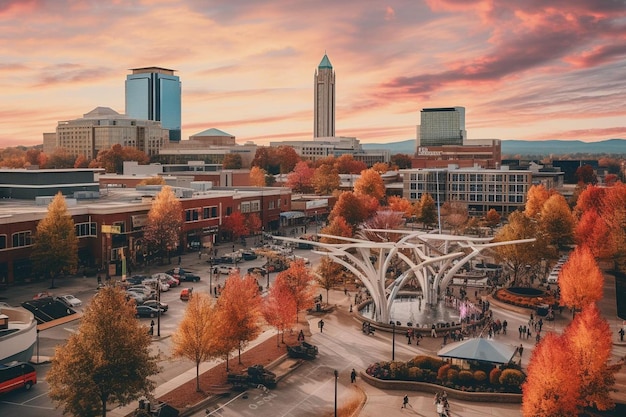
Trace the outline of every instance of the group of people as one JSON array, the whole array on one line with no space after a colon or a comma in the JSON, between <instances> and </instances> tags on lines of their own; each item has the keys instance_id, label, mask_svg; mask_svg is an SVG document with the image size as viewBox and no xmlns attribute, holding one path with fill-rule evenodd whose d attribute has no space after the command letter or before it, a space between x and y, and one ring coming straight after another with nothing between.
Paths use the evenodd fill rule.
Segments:
<instances>
[{"instance_id":1,"label":"group of people","mask_svg":"<svg viewBox=\"0 0 626 417\"><path fill-rule=\"evenodd\" d=\"M408 343L408 344L412 344L412 341L415 341L415 345L419 346L419 343L422 337L421 333L416 331L413 329L409 329L406 331L406 335Z\"/></svg>"},{"instance_id":2,"label":"group of people","mask_svg":"<svg viewBox=\"0 0 626 417\"><path fill-rule=\"evenodd\" d=\"M436 411L439 417L450 417L450 408L449 403L447 397L447 393L444 391L440 393L436 393L434 403L436 407Z\"/></svg>"}]
</instances>

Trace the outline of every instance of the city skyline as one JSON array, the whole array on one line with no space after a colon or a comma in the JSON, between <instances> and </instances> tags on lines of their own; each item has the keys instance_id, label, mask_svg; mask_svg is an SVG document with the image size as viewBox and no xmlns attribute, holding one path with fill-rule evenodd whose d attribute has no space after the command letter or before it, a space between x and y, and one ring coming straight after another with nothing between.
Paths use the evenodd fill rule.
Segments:
<instances>
[{"instance_id":1,"label":"city skyline","mask_svg":"<svg viewBox=\"0 0 626 417\"><path fill-rule=\"evenodd\" d=\"M0 44L3 99L0 106L0 147L42 144L44 132L53 132L59 120L75 119L99 105L124 113L124 82L130 68L157 66L174 69L182 84L182 139L211 127L232 133L240 144L250 140L262 145L279 140L305 140L313 138L313 90L310 79L326 51L336 73L336 136L355 136L363 142L392 142L415 138L421 108L465 106L468 139L488 138L534 140L555 139L600 140L625 137L626 79L622 76L626 61L625 33L626 9L623 2L610 0L523 2L489 0L460 2L452 0L315 2L286 2L165 0L91 3L45 0L11 0L0 3Z\"/></svg>"}]
</instances>

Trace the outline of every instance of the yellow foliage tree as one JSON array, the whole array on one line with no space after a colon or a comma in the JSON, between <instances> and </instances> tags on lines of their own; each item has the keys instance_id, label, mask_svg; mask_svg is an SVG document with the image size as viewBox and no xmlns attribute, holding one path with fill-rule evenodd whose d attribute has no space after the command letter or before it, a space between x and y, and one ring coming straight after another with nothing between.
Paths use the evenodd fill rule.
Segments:
<instances>
[{"instance_id":1,"label":"yellow foliage tree","mask_svg":"<svg viewBox=\"0 0 626 417\"><path fill-rule=\"evenodd\" d=\"M547 239L549 244L553 245L557 248L563 248L567 245L573 242L573 236L575 221L574 217L565 198L560 194L552 194L545 202L542 207L539 220L539 225Z\"/></svg>"},{"instance_id":2,"label":"yellow foliage tree","mask_svg":"<svg viewBox=\"0 0 626 417\"><path fill-rule=\"evenodd\" d=\"M144 238L149 245L154 248L159 255L162 261L165 255L169 256L171 250L175 249L179 243L180 235L183 223L183 212L181 202L177 199L170 186L164 186L157 195L148 214L147 224L144 229Z\"/></svg>"},{"instance_id":3,"label":"yellow foliage tree","mask_svg":"<svg viewBox=\"0 0 626 417\"><path fill-rule=\"evenodd\" d=\"M379 173L372 169L368 169L361 172L361 177L354 182L354 193L357 195L365 195L373 197L378 201L382 201L385 196L385 186Z\"/></svg>"},{"instance_id":4,"label":"yellow foliage tree","mask_svg":"<svg viewBox=\"0 0 626 417\"><path fill-rule=\"evenodd\" d=\"M253 166L250 171L250 181L252 186L258 187L262 187L266 185L266 180L267 172L263 169L257 166Z\"/></svg>"},{"instance_id":5,"label":"yellow foliage tree","mask_svg":"<svg viewBox=\"0 0 626 417\"><path fill-rule=\"evenodd\" d=\"M527 199L524 213L527 217L532 218L538 218L540 215L544 204L550 196L549 192L547 190L543 184L538 185L534 185L530 187L527 193Z\"/></svg>"}]
</instances>

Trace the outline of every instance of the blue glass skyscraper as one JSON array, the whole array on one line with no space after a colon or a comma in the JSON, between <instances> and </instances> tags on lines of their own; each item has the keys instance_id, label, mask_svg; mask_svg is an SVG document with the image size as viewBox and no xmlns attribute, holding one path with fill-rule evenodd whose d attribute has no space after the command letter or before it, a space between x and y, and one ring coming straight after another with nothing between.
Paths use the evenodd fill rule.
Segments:
<instances>
[{"instance_id":1,"label":"blue glass skyscraper","mask_svg":"<svg viewBox=\"0 0 626 417\"><path fill-rule=\"evenodd\" d=\"M126 115L133 118L147 120L160 121L163 128L169 129L170 141L181 141L181 83L179 77L174 75L174 70L156 67L147 67L145 68L131 69L132 74L128 75L125 84L125 97Z\"/></svg>"}]
</instances>

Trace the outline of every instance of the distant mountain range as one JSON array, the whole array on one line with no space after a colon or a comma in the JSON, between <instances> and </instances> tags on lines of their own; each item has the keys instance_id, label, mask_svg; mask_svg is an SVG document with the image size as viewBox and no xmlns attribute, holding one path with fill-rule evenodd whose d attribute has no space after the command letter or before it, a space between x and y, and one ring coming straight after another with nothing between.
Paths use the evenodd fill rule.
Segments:
<instances>
[{"instance_id":1,"label":"distant mountain range","mask_svg":"<svg viewBox=\"0 0 626 417\"><path fill-rule=\"evenodd\" d=\"M543 155L586 154L626 154L626 139L610 139L608 140L593 142L584 142L577 140L550 140L540 141L506 140L502 140L502 155ZM388 143L362 143L363 149L389 149L392 154L402 153L411 155L415 153L416 147L416 139L408 139L410 140Z\"/></svg>"}]
</instances>

